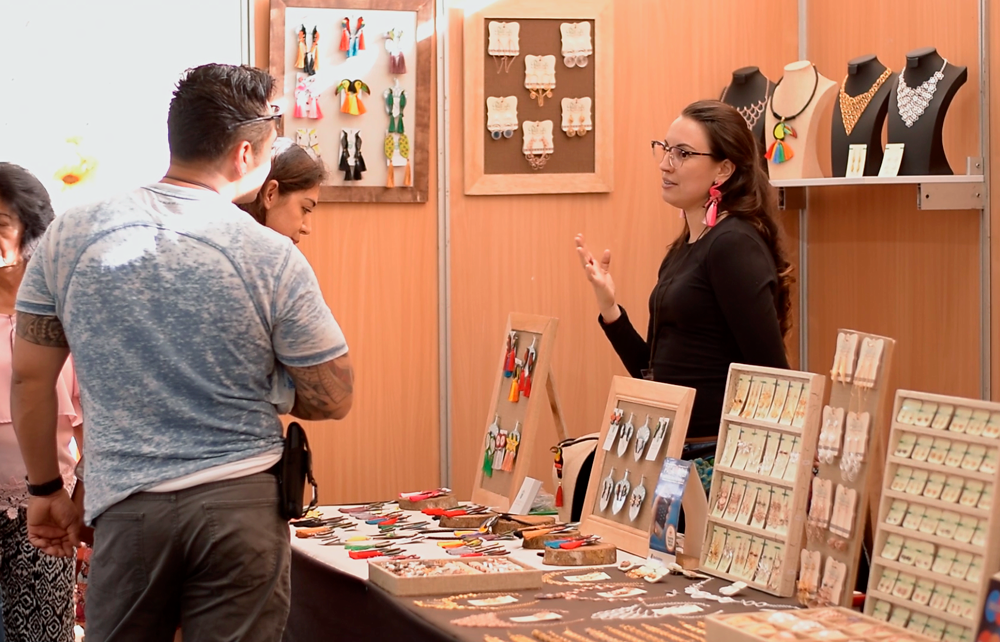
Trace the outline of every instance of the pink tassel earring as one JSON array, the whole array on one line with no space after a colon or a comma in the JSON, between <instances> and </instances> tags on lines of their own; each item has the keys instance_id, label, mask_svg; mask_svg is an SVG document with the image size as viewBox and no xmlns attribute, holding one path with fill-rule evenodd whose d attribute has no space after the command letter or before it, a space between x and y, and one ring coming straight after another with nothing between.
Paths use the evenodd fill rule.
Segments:
<instances>
[{"instance_id":1,"label":"pink tassel earring","mask_svg":"<svg viewBox=\"0 0 1000 642\"><path fill-rule=\"evenodd\" d=\"M721 200L722 196L717 183L713 183L709 191L709 198L705 205L706 209L705 224L709 227L713 227L717 224L718 206Z\"/></svg>"}]
</instances>

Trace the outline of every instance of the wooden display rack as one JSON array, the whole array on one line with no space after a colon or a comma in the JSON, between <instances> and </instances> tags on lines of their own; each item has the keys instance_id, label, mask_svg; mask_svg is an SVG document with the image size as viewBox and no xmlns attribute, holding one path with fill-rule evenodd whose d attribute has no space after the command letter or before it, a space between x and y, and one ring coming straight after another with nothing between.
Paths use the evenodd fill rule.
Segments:
<instances>
[{"instance_id":1,"label":"wooden display rack","mask_svg":"<svg viewBox=\"0 0 1000 642\"><path fill-rule=\"evenodd\" d=\"M873 618L863 616L854 610L840 607L829 607L791 611L759 611L744 613L731 613L710 615L705 618L706 642L763 642L774 639L779 632L789 636L782 639L811 640L827 639L834 640L884 640L894 642L931 642L932 638L881 622ZM798 634L791 634L789 630L796 630Z\"/></svg>"},{"instance_id":2,"label":"wooden display rack","mask_svg":"<svg viewBox=\"0 0 1000 642\"><path fill-rule=\"evenodd\" d=\"M508 317L498 362L496 383L480 446L477 452L477 472L472 495L472 502L489 506L500 512L508 512L526 477L532 463L545 398L554 418L559 441L565 439L567 434L550 366L558 322L557 318L511 313ZM499 417L501 430L511 431L519 423L520 441L512 471L493 470L492 475L485 475L484 462L487 436L495 417ZM504 363L507 350L507 338L512 331L517 333L517 357L520 361L532 342L538 357L534 366L530 396L521 395L517 403L508 400L512 379L504 376Z\"/></svg>"},{"instance_id":3,"label":"wooden display rack","mask_svg":"<svg viewBox=\"0 0 1000 642\"><path fill-rule=\"evenodd\" d=\"M643 556L648 555L650 533L653 517L652 506L657 482L665 458L680 458L683 447L695 393L693 389L615 375L612 382L580 522L580 532L586 535L600 535L604 541L633 554ZM662 416L669 419L666 435L654 460L645 459L652 441L652 435L639 461L634 460L633 450L637 434L647 414L650 418L649 428L652 434L657 426L656 419ZM612 468L616 469L613 479L617 482L624 476L624 470L629 472L629 498L618 514L613 514L611 500L604 511L600 510L600 496L604 479L611 473ZM610 451L604 448L613 424L610 419L616 408L623 411L622 426L634 412L633 423L634 431L624 455L620 456L617 451L619 437L615 437ZM634 522L629 519L629 503L632 493L641 482L647 493ZM689 531L703 521L693 514L687 517ZM687 485L697 484L700 491L700 482L694 475ZM701 491L702 505L705 494Z\"/></svg>"},{"instance_id":4,"label":"wooden display rack","mask_svg":"<svg viewBox=\"0 0 1000 642\"><path fill-rule=\"evenodd\" d=\"M762 591L785 597L793 595L796 587L797 562L803 541L803 530L826 378L810 373L738 364L732 364L729 371L709 503L708 525L700 559L700 571L732 581L743 581ZM746 575L724 571L707 563L710 554L719 560L723 558L722 551L730 547L730 536L742 543L751 538L743 554L752 558L756 550L756 565L743 557ZM781 493L786 510L775 510L775 493ZM726 532L724 546L719 551L719 540L713 545L717 533ZM728 560L732 565L740 556L737 544ZM777 530L782 512L786 531L782 533ZM769 568L767 577L760 575L761 568ZM764 559L772 560L766 567Z\"/></svg>"},{"instance_id":5,"label":"wooden display rack","mask_svg":"<svg viewBox=\"0 0 1000 642\"><path fill-rule=\"evenodd\" d=\"M876 446L882 439L886 403L889 399L888 383L895 343L893 339L840 328L837 335L857 335L857 346L854 357L854 368L859 367L861 348L867 340L882 341L882 353L870 388L857 385L853 375L849 384L841 381L831 373L831 391L828 405L832 408L843 408L845 417L849 412L868 413L870 421L864 459L854 480L846 480L840 468L844 451L844 438L840 444L840 453L832 464L819 463L817 478L831 480L835 491L838 484L858 493L853 522L853 536L845 539L840 547L831 546L830 532L824 532L820 538L808 539L802 548L821 553L820 583L824 576L828 557L847 566L847 572L840 595L832 596L830 604L810 604L821 606L838 605L846 607L852 606L865 530L869 514L869 472L873 466L880 469L882 462L876 460L880 450Z\"/></svg>"},{"instance_id":6,"label":"wooden display rack","mask_svg":"<svg viewBox=\"0 0 1000 642\"><path fill-rule=\"evenodd\" d=\"M963 495L970 486L982 486L984 494L994 492L1000 479L996 462L1000 438L1000 403L902 390L897 392L893 411L882 503L880 508L865 613L886 617L922 617L945 627L945 639L973 639L983 608L990 577L1000 570L1000 548L995 534L1000 526L1000 508L995 501L977 501L971 505L963 505ZM918 555L933 555L932 568L922 568L904 558L902 551L893 561L883 557L890 536L925 547ZM933 583L932 600L913 600L919 594L915 585L912 594L889 586L882 576L905 575L925 583L922 592ZM954 572L958 561L946 570L936 565L942 553L979 559L978 579ZM900 468L927 475L929 480L899 490L900 483L895 481ZM952 479L962 482L962 494L954 503L944 490L935 487L943 477L947 486ZM984 466L962 454L969 450L991 452L992 464ZM949 532L944 520L954 522L955 518L965 522ZM935 593L953 595L943 603L938 602ZM962 613L959 608L970 596L972 604ZM907 511L901 516L894 509L904 503ZM932 452L920 453L918 449L925 449L930 443Z\"/></svg>"}]
</instances>

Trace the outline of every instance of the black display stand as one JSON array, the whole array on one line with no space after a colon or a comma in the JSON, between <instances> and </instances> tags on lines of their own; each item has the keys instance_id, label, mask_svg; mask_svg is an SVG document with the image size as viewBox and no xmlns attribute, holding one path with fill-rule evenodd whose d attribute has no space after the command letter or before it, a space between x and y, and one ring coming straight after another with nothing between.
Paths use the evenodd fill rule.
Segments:
<instances>
[{"instance_id":1,"label":"black display stand","mask_svg":"<svg viewBox=\"0 0 1000 642\"><path fill-rule=\"evenodd\" d=\"M724 89L720 100L738 109L748 123L757 139L761 144L761 154L764 154L765 115L768 99L773 91L775 85L754 66L749 66L735 70L732 74L731 84Z\"/></svg>"},{"instance_id":2,"label":"black display stand","mask_svg":"<svg viewBox=\"0 0 1000 642\"><path fill-rule=\"evenodd\" d=\"M882 132L889 106L889 97L895 93L897 74L892 73L881 85L865 108L849 134L846 130L839 97L835 104L832 122L831 152L833 177L843 177L846 173L850 144L864 144L868 147L863 175L877 175L883 159ZM865 55L851 60L848 64L848 73L839 91L851 97L857 97L869 91L888 68L874 55Z\"/></svg>"},{"instance_id":3,"label":"black display stand","mask_svg":"<svg viewBox=\"0 0 1000 642\"><path fill-rule=\"evenodd\" d=\"M944 60L932 46L912 51L907 54L907 65L894 85L889 104L888 125L888 142L905 144L899 175L953 175L945 153L942 135L944 122L947 110L958 89L967 81L968 73L967 68L949 63L944 67L943 74L944 78L938 82L937 89L925 111L913 125L908 128L899 113L896 90L901 79L905 79L906 85L914 89L929 79L942 68Z\"/></svg>"}]
</instances>

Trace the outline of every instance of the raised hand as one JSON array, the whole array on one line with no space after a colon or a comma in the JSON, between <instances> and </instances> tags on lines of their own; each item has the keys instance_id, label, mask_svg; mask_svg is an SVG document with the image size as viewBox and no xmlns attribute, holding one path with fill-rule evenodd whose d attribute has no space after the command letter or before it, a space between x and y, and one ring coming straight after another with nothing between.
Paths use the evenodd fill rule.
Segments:
<instances>
[{"instance_id":1,"label":"raised hand","mask_svg":"<svg viewBox=\"0 0 1000 642\"><path fill-rule=\"evenodd\" d=\"M619 319L620 309L616 303L614 283L609 271L611 259L610 249L605 249L600 259L596 259L587 247L582 234L577 234L575 238L576 251L587 278L593 288L602 317L607 324Z\"/></svg>"}]
</instances>

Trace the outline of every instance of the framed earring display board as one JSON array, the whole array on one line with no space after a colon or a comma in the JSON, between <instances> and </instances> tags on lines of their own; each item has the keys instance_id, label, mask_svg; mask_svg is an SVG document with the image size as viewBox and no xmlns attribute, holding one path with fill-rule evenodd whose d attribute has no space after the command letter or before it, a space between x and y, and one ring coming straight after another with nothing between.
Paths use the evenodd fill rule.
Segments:
<instances>
[{"instance_id":1,"label":"framed earring display board","mask_svg":"<svg viewBox=\"0 0 1000 642\"><path fill-rule=\"evenodd\" d=\"M587 535L600 535L603 540L635 555L646 556L649 551L650 530L655 516L652 506L656 486L665 457L680 459L695 393L694 389L615 375L612 382L581 517L580 532ZM701 483L695 474L687 485Z\"/></svg>"},{"instance_id":2,"label":"framed earring display board","mask_svg":"<svg viewBox=\"0 0 1000 642\"><path fill-rule=\"evenodd\" d=\"M283 115L280 132L323 161L328 175L320 190L320 202L426 202L428 194L433 16L433 0L270 0L270 74L276 78Z\"/></svg>"},{"instance_id":3,"label":"framed earring display board","mask_svg":"<svg viewBox=\"0 0 1000 642\"><path fill-rule=\"evenodd\" d=\"M550 367L558 322L555 318L513 313L508 316L494 389L481 447L477 454L477 471L471 501L505 512L509 510L526 477L534 456L541 415L547 406L553 414L560 441L567 437Z\"/></svg>"},{"instance_id":4,"label":"framed earring display board","mask_svg":"<svg viewBox=\"0 0 1000 642\"><path fill-rule=\"evenodd\" d=\"M839 329L834 360L831 370L831 391L828 405L823 407L816 453L818 473L811 480L812 495L806 522L806 542L798 560L799 568L798 601L807 606L851 606L869 509L869 472L872 467L881 468L883 462L874 460L875 446L882 432L882 419L889 396L887 385L895 343L894 339Z\"/></svg>"},{"instance_id":5,"label":"framed earring display board","mask_svg":"<svg viewBox=\"0 0 1000 642\"><path fill-rule=\"evenodd\" d=\"M990 577L1000 569L1000 546L997 535L1000 513L992 499L998 480L998 449L1000 445L1000 403L898 390L894 405L882 496L876 531L865 613L936 639L972 641L983 610Z\"/></svg>"},{"instance_id":6,"label":"framed earring display board","mask_svg":"<svg viewBox=\"0 0 1000 642\"><path fill-rule=\"evenodd\" d=\"M464 29L465 99L465 194L480 195L611 192L613 184L613 105L614 101L613 0L552 0L544 3L525 0L498 0L466 15Z\"/></svg>"},{"instance_id":7,"label":"framed earring display board","mask_svg":"<svg viewBox=\"0 0 1000 642\"><path fill-rule=\"evenodd\" d=\"M795 593L797 566L809 493L826 377L810 373L737 364L731 364L729 372L709 501L708 525L699 568L709 574L733 581L743 581L757 589L775 595L789 597Z\"/></svg>"}]
</instances>

